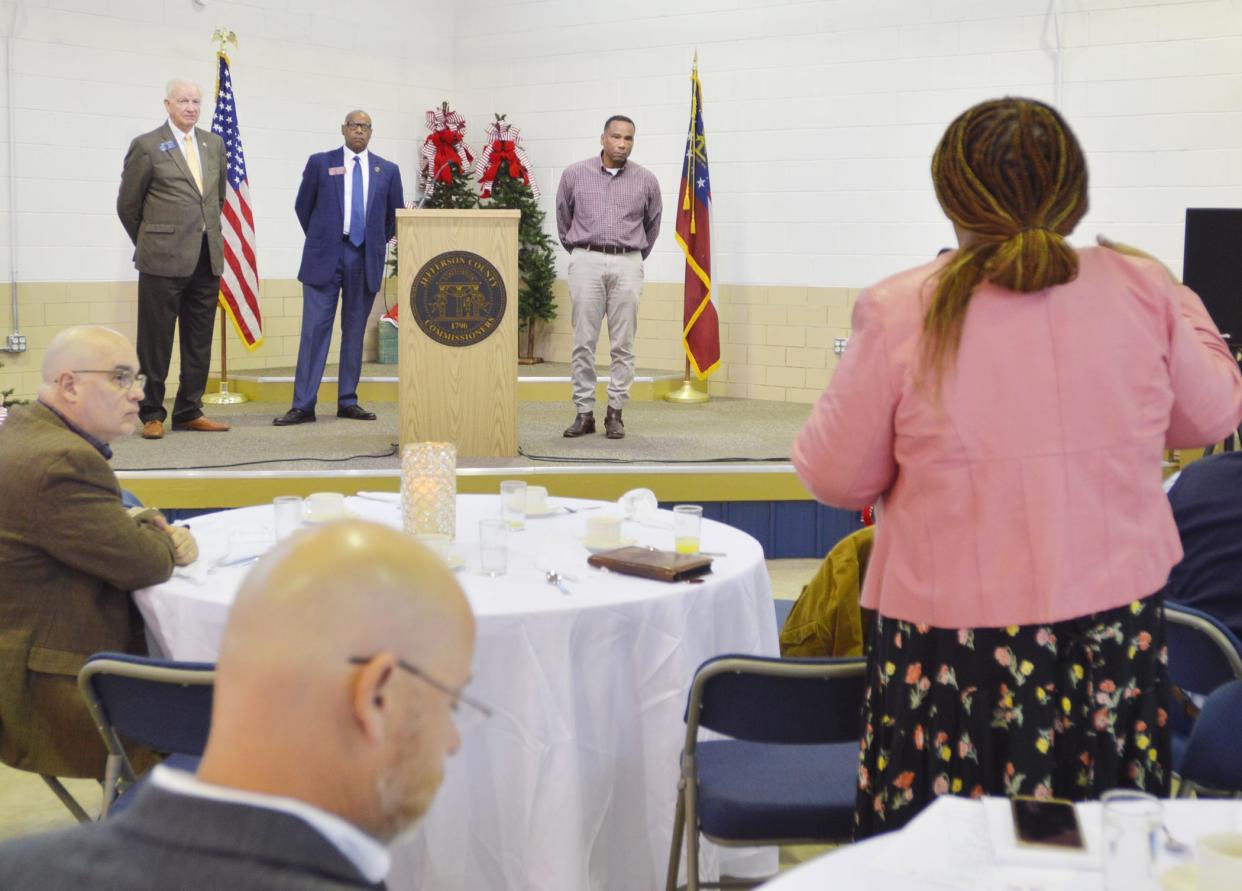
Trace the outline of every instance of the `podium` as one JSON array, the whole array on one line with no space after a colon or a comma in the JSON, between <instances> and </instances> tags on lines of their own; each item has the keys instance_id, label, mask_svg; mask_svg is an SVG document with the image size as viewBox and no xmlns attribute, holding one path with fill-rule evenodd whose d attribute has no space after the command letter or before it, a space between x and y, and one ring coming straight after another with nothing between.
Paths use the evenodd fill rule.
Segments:
<instances>
[{"instance_id":1,"label":"podium","mask_svg":"<svg viewBox=\"0 0 1242 891\"><path fill-rule=\"evenodd\" d=\"M518 210L422 210L397 210L399 329L399 425L401 445L419 441L455 441L458 455L509 457L517 455L516 423L518 296Z\"/></svg>"}]
</instances>

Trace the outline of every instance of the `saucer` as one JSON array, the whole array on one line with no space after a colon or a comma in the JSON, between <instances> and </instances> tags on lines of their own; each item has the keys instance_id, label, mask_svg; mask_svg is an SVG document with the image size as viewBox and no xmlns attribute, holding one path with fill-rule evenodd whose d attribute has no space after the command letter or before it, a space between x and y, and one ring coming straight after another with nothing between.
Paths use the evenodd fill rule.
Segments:
<instances>
[{"instance_id":1,"label":"saucer","mask_svg":"<svg viewBox=\"0 0 1242 891\"><path fill-rule=\"evenodd\" d=\"M303 522L307 524L314 525L342 520L353 519L359 518L353 510L346 509L341 513L327 517L322 517L318 518L311 516L305 516Z\"/></svg>"},{"instance_id":2,"label":"saucer","mask_svg":"<svg viewBox=\"0 0 1242 891\"><path fill-rule=\"evenodd\" d=\"M620 548L632 546L636 543L635 539L622 537L616 543L607 545L592 545L585 539L582 540L582 545L590 552L594 554L602 553Z\"/></svg>"},{"instance_id":3,"label":"saucer","mask_svg":"<svg viewBox=\"0 0 1242 891\"><path fill-rule=\"evenodd\" d=\"M449 554L441 557L444 563L452 570L460 569L466 565L466 561L464 557L456 554Z\"/></svg>"},{"instance_id":4,"label":"saucer","mask_svg":"<svg viewBox=\"0 0 1242 891\"><path fill-rule=\"evenodd\" d=\"M1165 871L1158 876L1159 886L1166 891L1195 891L1199 888L1198 875L1198 864L1194 862L1186 862L1173 867Z\"/></svg>"},{"instance_id":5,"label":"saucer","mask_svg":"<svg viewBox=\"0 0 1242 891\"><path fill-rule=\"evenodd\" d=\"M543 511L535 512L528 510L525 513L525 518L531 519L546 518L561 513L560 506L547 506Z\"/></svg>"}]
</instances>

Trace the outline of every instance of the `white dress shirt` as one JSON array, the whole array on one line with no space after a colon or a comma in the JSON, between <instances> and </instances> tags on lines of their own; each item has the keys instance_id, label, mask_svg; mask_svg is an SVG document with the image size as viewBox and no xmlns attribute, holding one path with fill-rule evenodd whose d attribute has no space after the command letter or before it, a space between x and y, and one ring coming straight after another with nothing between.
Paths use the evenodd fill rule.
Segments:
<instances>
[{"instance_id":1,"label":"white dress shirt","mask_svg":"<svg viewBox=\"0 0 1242 891\"><path fill-rule=\"evenodd\" d=\"M360 153L356 155L347 147L343 147L344 169L344 223L343 234L347 236L350 232L352 199L353 168L355 160L362 165L363 203L364 210L367 206L367 197L369 193L369 153L365 149Z\"/></svg>"},{"instance_id":2,"label":"white dress shirt","mask_svg":"<svg viewBox=\"0 0 1242 891\"><path fill-rule=\"evenodd\" d=\"M300 819L309 825L326 839L346 857L369 882L378 883L387 876L391 863L389 851L385 845L339 817L296 799L224 787L201 781L193 774L160 765L155 767L149 781L164 791L187 796L228 803L233 803L285 813Z\"/></svg>"}]
</instances>

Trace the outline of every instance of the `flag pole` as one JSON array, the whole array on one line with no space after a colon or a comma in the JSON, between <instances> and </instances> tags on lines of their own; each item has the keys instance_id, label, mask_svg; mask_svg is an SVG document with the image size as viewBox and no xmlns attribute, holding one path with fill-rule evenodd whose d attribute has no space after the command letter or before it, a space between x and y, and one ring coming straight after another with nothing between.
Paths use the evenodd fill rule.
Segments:
<instances>
[{"instance_id":1,"label":"flag pole","mask_svg":"<svg viewBox=\"0 0 1242 891\"><path fill-rule=\"evenodd\" d=\"M685 358L682 383L680 387L664 395L664 401L680 404L701 404L710 400L709 394L694 387L692 381L692 372L689 354ZM696 49L693 62L692 80L692 104L690 120L690 133L688 141L688 146L695 133L697 109L695 105L697 101L697 93L693 88L693 84L697 77L698 54ZM687 200L693 205L693 198L689 192L693 174L692 168L690 178L684 186ZM688 158L688 163L693 164L693 153Z\"/></svg>"},{"instance_id":2,"label":"flag pole","mask_svg":"<svg viewBox=\"0 0 1242 891\"><path fill-rule=\"evenodd\" d=\"M227 361L227 331L225 321L225 314L220 306L219 295L218 296L217 307L220 320L220 338L221 372L218 392L205 394L202 398L203 403L215 405L230 405L248 402L249 398L243 393L230 392ZM235 33L225 28L216 28L211 40L216 43L218 53L224 53L226 44L232 43L235 47L237 43ZM219 79L217 75L215 95L219 95Z\"/></svg>"},{"instance_id":3,"label":"flag pole","mask_svg":"<svg viewBox=\"0 0 1242 891\"><path fill-rule=\"evenodd\" d=\"M203 403L215 405L230 405L248 402L249 398L245 394L230 391L228 376L227 355L227 331L225 321L225 313L218 310L220 322L220 338L221 372L218 392L205 394L202 398Z\"/></svg>"}]
</instances>

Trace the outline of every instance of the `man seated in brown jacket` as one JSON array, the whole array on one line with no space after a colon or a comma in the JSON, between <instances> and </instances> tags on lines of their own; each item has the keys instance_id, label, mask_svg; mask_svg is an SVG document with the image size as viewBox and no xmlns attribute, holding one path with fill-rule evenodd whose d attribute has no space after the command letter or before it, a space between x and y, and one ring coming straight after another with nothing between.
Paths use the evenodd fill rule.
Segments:
<instances>
[{"instance_id":1,"label":"man seated in brown jacket","mask_svg":"<svg viewBox=\"0 0 1242 891\"><path fill-rule=\"evenodd\" d=\"M194 562L198 549L186 528L171 526L159 515L140 517L122 506L119 484L109 465L109 441L134 433L144 381L133 346L120 334L107 328L84 326L64 330L50 343L42 368L43 383L36 403L13 408L0 431L0 670L0 760L16 768L53 776L102 777L105 755L102 743L76 685L76 675L88 655L103 650L146 653L142 622L127 592L167 580L176 566Z\"/></svg>"}]
</instances>

